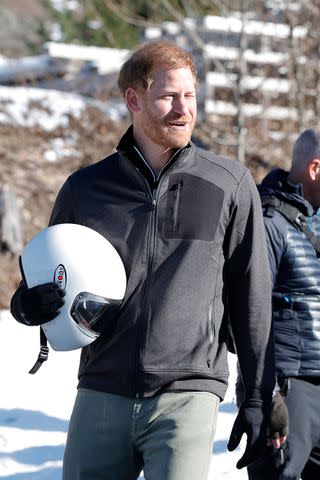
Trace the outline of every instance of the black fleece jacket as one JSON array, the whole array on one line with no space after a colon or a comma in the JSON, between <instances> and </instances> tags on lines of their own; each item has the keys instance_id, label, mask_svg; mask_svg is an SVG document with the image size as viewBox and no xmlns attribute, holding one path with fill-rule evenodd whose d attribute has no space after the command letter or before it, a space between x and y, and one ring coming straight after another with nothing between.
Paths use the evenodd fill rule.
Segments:
<instances>
[{"instance_id":1,"label":"black fleece jacket","mask_svg":"<svg viewBox=\"0 0 320 480\"><path fill-rule=\"evenodd\" d=\"M131 127L121 140L116 153L97 163L77 171L67 179L58 196L51 217L50 224L70 222L85 225L104 235L116 248L123 260L128 280L126 294L118 318L94 343L83 349L79 372L79 387L130 396L150 396L162 391L195 390L212 392L223 398L227 387L228 376L227 355L228 321L231 325L245 386L263 396L270 396L273 389L275 376L271 328L271 289L268 271L268 263L260 201L254 182L248 170L238 162L229 160L195 147L192 143L176 152L157 177L135 147Z\"/></svg>"}]
</instances>

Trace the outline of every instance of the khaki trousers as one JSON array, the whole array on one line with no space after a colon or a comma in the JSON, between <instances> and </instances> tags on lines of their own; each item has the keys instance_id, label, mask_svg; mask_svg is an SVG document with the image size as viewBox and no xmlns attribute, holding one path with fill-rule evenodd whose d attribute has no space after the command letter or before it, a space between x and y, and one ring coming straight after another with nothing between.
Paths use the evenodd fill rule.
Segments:
<instances>
[{"instance_id":1,"label":"khaki trousers","mask_svg":"<svg viewBox=\"0 0 320 480\"><path fill-rule=\"evenodd\" d=\"M79 389L70 422L64 458L63 473L63 480L136 480L143 468L145 480L207 480L213 449L213 443L219 402L219 398L213 394L204 392L167 392L151 398L136 399L83 389Z\"/></svg>"}]
</instances>

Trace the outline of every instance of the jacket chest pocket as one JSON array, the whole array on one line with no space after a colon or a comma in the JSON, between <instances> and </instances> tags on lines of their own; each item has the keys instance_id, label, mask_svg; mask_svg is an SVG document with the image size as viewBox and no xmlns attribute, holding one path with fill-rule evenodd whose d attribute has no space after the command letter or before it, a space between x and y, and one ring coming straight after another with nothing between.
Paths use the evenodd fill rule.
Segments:
<instances>
[{"instance_id":1,"label":"jacket chest pocket","mask_svg":"<svg viewBox=\"0 0 320 480\"><path fill-rule=\"evenodd\" d=\"M202 178L185 173L170 175L168 189L164 228L164 235L168 238L201 240L209 242L213 240L219 221L223 204L224 194L222 189Z\"/></svg>"}]
</instances>

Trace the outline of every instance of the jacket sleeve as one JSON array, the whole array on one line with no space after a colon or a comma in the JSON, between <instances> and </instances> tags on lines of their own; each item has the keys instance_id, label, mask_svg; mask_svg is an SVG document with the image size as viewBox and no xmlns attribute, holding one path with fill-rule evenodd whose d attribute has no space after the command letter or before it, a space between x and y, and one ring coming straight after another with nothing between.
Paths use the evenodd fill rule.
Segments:
<instances>
[{"instance_id":1,"label":"jacket sleeve","mask_svg":"<svg viewBox=\"0 0 320 480\"><path fill-rule=\"evenodd\" d=\"M285 242L284 238L280 224L277 224L277 213L272 217L264 217L265 228L266 232L267 247L268 253L269 263L271 278L272 288L276 287L277 277L281 261L285 248Z\"/></svg>"},{"instance_id":2,"label":"jacket sleeve","mask_svg":"<svg viewBox=\"0 0 320 480\"><path fill-rule=\"evenodd\" d=\"M67 223L78 223L76 218L74 197L72 191L71 182L69 177L62 187L57 196L51 215L49 222L49 227L56 224Z\"/></svg>"},{"instance_id":3,"label":"jacket sleeve","mask_svg":"<svg viewBox=\"0 0 320 480\"><path fill-rule=\"evenodd\" d=\"M69 179L68 179L63 186L60 191L58 195L50 218L49 225L64 223L76 223L75 213L71 187ZM26 320L23 314L21 303L21 294L26 287L23 281L21 281L19 286L13 295L10 302L10 311L12 315L18 322L26 324Z\"/></svg>"},{"instance_id":4,"label":"jacket sleeve","mask_svg":"<svg viewBox=\"0 0 320 480\"><path fill-rule=\"evenodd\" d=\"M271 306L271 285L264 227L260 198L250 172L247 169L239 184L235 196L229 225L226 237L226 281L228 314L234 340L242 377L247 395L254 390L255 394L263 398L270 397L274 388L275 378L274 349Z\"/></svg>"}]
</instances>

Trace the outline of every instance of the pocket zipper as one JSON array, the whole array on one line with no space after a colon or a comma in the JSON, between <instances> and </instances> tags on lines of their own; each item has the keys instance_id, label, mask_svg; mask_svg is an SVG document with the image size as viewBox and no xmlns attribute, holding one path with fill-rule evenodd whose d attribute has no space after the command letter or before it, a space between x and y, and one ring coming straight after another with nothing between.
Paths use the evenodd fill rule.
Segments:
<instances>
[{"instance_id":1,"label":"pocket zipper","mask_svg":"<svg viewBox=\"0 0 320 480\"><path fill-rule=\"evenodd\" d=\"M209 368L211 368L211 364L210 353L213 345L214 339L214 333L213 320L214 322L213 313L213 302L211 302L209 306L208 317L208 321L209 339L209 343L207 355L207 364Z\"/></svg>"},{"instance_id":2,"label":"pocket zipper","mask_svg":"<svg viewBox=\"0 0 320 480\"><path fill-rule=\"evenodd\" d=\"M174 203L172 216L173 226L173 231L176 231L177 229L178 224L179 208L181 192L182 182L179 182L171 187L171 190L175 190L176 192L175 199Z\"/></svg>"}]
</instances>

